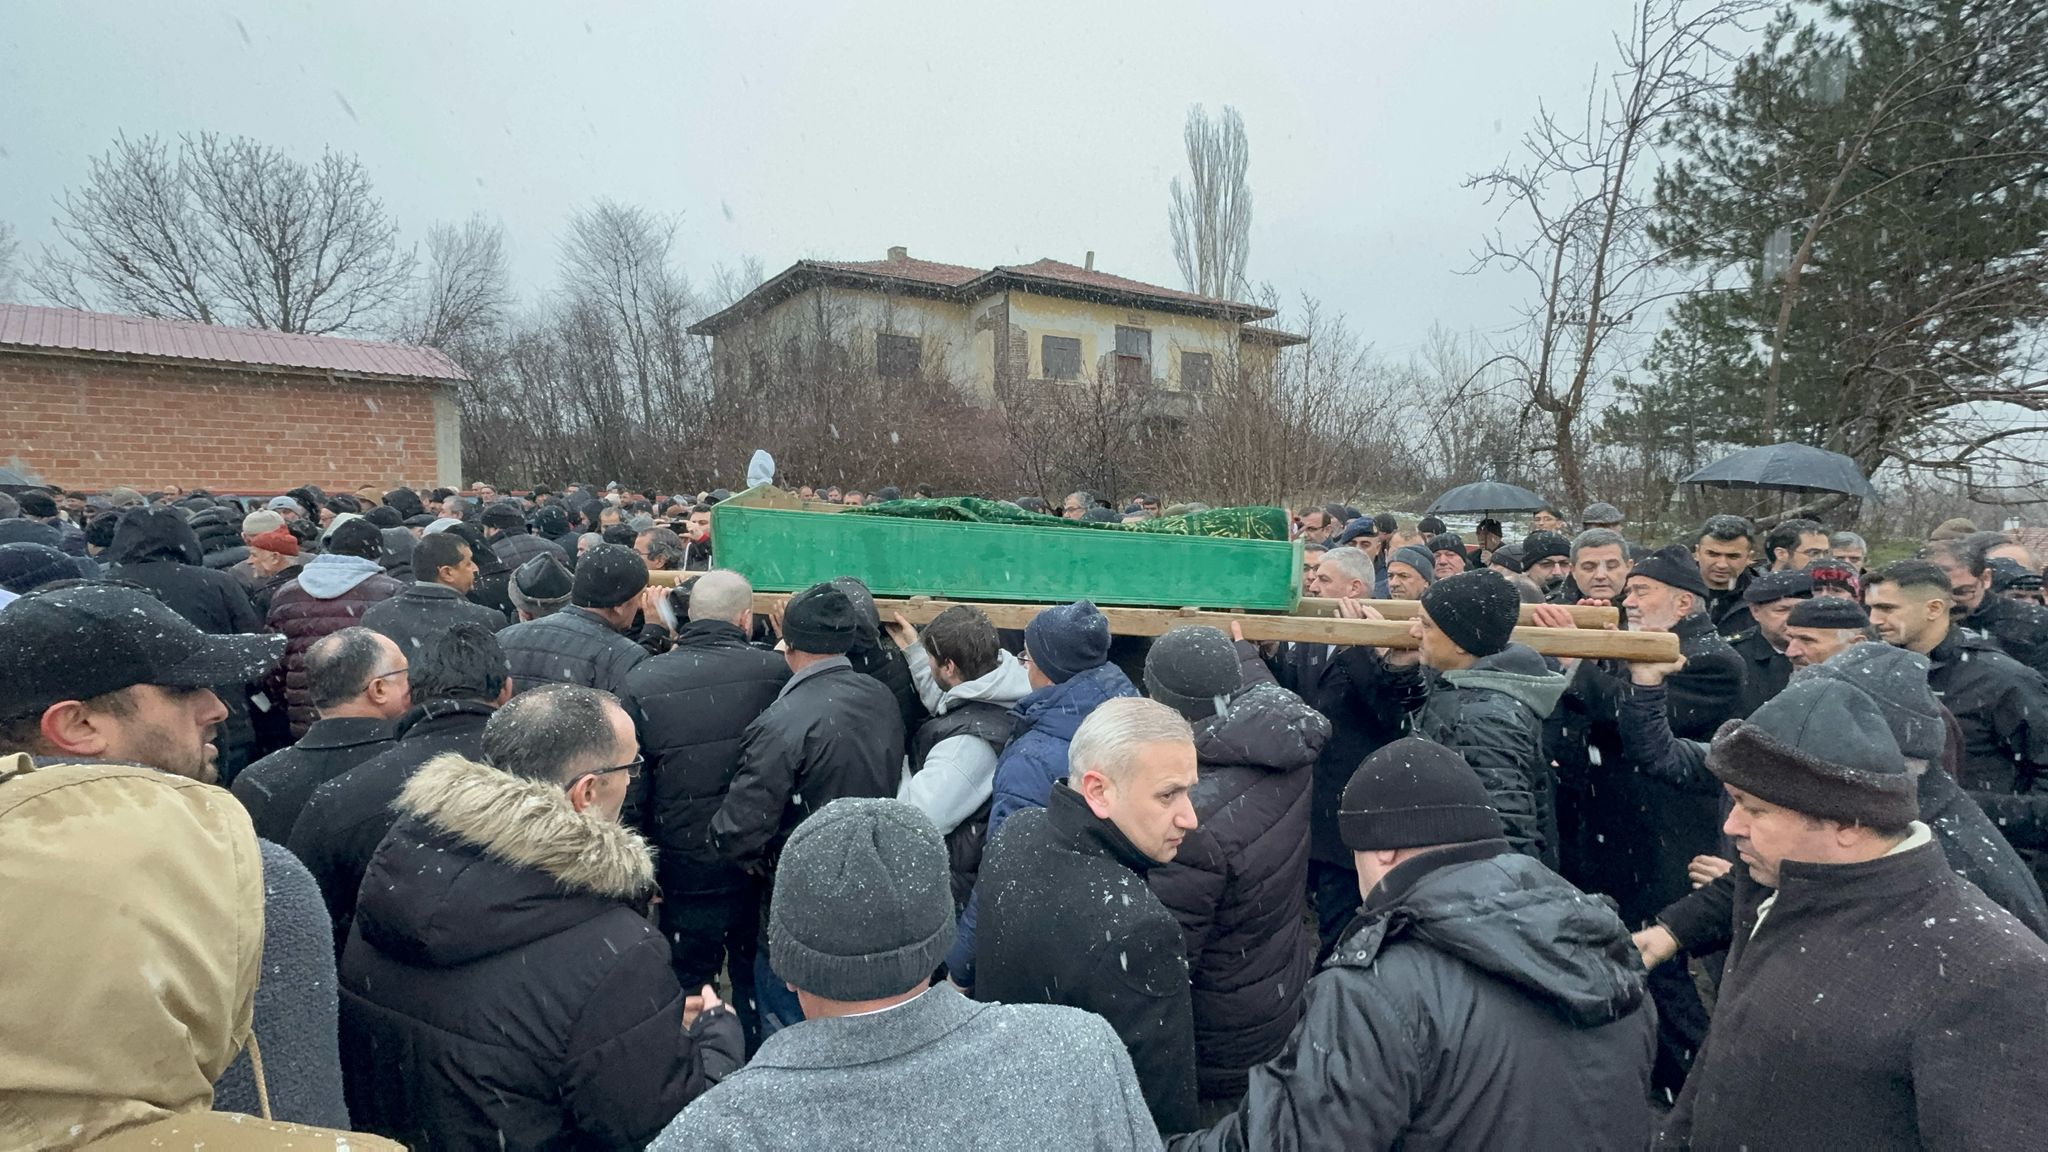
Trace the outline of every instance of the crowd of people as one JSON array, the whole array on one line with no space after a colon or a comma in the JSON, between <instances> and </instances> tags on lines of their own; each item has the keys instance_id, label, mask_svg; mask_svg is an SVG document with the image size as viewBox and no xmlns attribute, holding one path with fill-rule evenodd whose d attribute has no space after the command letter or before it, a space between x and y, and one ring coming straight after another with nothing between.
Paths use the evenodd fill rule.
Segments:
<instances>
[{"instance_id":1,"label":"crowd of people","mask_svg":"<svg viewBox=\"0 0 2048 1152\"><path fill-rule=\"evenodd\" d=\"M1089 601L1044 607L1017 633L960 603L921 627L882 611L854 573L761 610L745 575L717 566L710 521L726 490L668 498L614 484L522 493L303 488L255 502L180 488L0 495L0 1147L277 1147L334 1139L351 1148L1998 1148L2048 1145L2048 903L2048 616L2037 559L2013 537L1947 521L1908 557L1871 569L1865 540L1810 520L1717 516L1659 548L1631 541L1618 508L1543 509L1517 541L1493 518L1463 537L1438 520L1324 505L1289 514L1305 554L1304 590L1357 620L1401 600L1413 648L1257 642L1204 625L1127 638ZM1675 636L1671 662L1547 658L1517 639L1517 627L1578 628L1581 606L1617 608L1615 627ZM1079 492L1021 509L1108 523L1201 509ZM800 488L802 497L859 505L906 494Z\"/></svg>"}]
</instances>

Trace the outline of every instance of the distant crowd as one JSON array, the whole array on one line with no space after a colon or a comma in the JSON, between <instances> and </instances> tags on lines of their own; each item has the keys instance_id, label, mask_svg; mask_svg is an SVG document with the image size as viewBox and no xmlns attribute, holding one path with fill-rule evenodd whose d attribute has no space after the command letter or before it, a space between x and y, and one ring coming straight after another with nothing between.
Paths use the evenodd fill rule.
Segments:
<instances>
[{"instance_id":1,"label":"distant crowd","mask_svg":"<svg viewBox=\"0 0 2048 1152\"><path fill-rule=\"evenodd\" d=\"M467 491L303 486L266 499L182 489L0 494L0 1146L468 1148L2014 1148L2048 1145L2048 902L2048 619L2039 560L2015 537L1946 521L1906 558L1869 569L1866 541L1813 520L1717 516L1661 547L1633 540L1613 505L1534 510L1527 532L1319 504L1287 514L1306 555L1302 589L1347 617L1407 619L1408 648L1250 641L1206 625L1124 637L1090 600L1045 606L1015 633L964 603L920 626L881 611L857 572L769 601L717 557L712 520L728 489L681 495L577 483L515 495L479 483ZM1673 662L1546 658L1517 629L1579 627L1583 608L1614 608L1615 627L1674 635ZM1018 509L1109 523L1202 511L1204 506L1078 492ZM936 494L795 486L801 498L860 506Z\"/></svg>"}]
</instances>

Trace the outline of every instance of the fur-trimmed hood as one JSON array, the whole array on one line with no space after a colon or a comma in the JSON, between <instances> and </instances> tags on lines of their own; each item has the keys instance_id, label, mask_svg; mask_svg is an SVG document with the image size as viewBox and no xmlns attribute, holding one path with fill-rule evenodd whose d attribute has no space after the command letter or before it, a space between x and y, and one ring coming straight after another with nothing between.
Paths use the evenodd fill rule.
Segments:
<instances>
[{"instance_id":1,"label":"fur-trimmed hood","mask_svg":"<svg viewBox=\"0 0 2048 1152\"><path fill-rule=\"evenodd\" d=\"M363 885L355 923L365 939L387 953L415 964L453 966L513 948L567 929L621 904L643 900L654 888L653 850L641 835L595 812L576 812L559 786L521 778L449 752L430 760L411 778L394 804L402 818L378 850Z\"/></svg>"}]
</instances>

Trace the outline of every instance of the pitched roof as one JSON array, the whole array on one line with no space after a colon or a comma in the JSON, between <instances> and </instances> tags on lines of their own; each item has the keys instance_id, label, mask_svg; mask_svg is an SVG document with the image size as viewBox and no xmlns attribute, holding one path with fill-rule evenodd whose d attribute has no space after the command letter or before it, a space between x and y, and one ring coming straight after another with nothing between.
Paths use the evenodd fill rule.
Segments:
<instances>
[{"instance_id":1,"label":"pitched roof","mask_svg":"<svg viewBox=\"0 0 2048 1152\"><path fill-rule=\"evenodd\" d=\"M409 345L221 326L186 321L89 312L71 309L0 303L0 347L56 352L68 351L243 366L325 371L356 375L438 380L467 380L469 375L439 350Z\"/></svg>"},{"instance_id":2,"label":"pitched roof","mask_svg":"<svg viewBox=\"0 0 2048 1152\"><path fill-rule=\"evenodd\" d=\"M736 321L822 282L857 287L904 291L967 302L1006 289L1106 300L1162 310L1221 317L1242 323L1272 317L1274 310L1257 305L1211 298L1045 258L1026 265L1000 266L987 270L904 257L872 261L800 261L758 287L735 304L690 326L692 334L713 335Z\"/></svg>"}]
</instances>

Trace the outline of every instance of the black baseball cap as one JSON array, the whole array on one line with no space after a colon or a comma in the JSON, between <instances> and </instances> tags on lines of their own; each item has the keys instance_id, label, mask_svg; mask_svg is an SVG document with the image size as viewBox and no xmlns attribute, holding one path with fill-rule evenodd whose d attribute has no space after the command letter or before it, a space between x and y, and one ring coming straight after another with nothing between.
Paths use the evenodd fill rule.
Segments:
<instances>
[{"instance_id":1,"label":"black baseball cap","mask_svg":"<svg viewBox=\"0 0 2048 1152\"><path fill-rule=\"evenodd\" d=\"M211 635L200 630L145 590L116 584L82 584L28 594L0 610L0 650L9 653L9 672L0 679L0 719L33 715L59 701L89 699L139 684L192 688L234 684L257 679L273 668L284 655L285 637L276 635Z\"/></svg>"}]
</instances>

